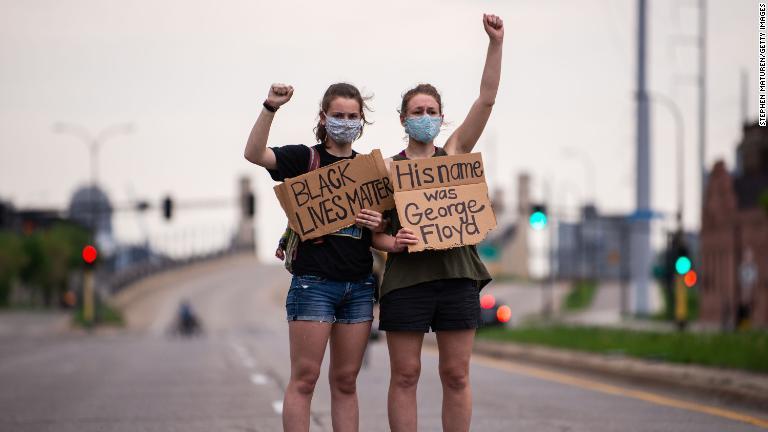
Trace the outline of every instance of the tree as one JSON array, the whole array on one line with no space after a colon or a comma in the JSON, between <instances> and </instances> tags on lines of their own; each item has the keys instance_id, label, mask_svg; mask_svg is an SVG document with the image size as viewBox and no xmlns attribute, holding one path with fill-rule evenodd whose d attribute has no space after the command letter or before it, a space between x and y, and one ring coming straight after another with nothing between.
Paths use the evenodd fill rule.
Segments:
<instances>
[{"instance_id":1,"label":"tree","mask_svg":"<svg viewBox=\"0 0 768 432\"><path fill-rule=\"evenodd\" d=\"M0 231L0 306L4 307L9 305L12 286L14 280L18 277L21 270L27 263L28 257L25 255L22 241L17 234L9 231Z\"/></svg>"},{"instance_id":2,"label":"tree","mask_svg":"<svg viewBox=\"0 0 768 432\"><path fill-rule=\"evenodd\" d=\"M73 225L64 223L58 223L46 230L36 231L26 236L23 242L23 249L28 258L26 265L22 268L21 277L28 285L41 293L44 306L50 306L54 299L59 299L65 290L69 273L73 269L80 267L80 251L87 242L88 238L87 232L83 229Z\"/></svg>"}]
</instances>

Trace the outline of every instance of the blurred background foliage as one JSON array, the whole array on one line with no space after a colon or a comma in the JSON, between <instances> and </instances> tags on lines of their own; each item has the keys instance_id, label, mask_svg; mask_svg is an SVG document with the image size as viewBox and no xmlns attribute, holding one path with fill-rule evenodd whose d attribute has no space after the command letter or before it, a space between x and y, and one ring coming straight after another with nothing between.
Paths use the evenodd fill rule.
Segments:
<instances>
[{"instance_id":1,"label":"blurred background foliage","mask_svg":"<svg viewBox=\"0 0 768 432\"><path fill-rule=\"evenodd\" d=\"M21 306L14 303L13 287L27 292L29 300L25 306L41 306L48 307L58 304L67 287L70 274L81 266L80 254L83 247L88 242L89 236L87 230L75 224L60 222L47 228L35 230L29 233L10 231L0 231L0 307Z\"/></svg>"}]
</instances>

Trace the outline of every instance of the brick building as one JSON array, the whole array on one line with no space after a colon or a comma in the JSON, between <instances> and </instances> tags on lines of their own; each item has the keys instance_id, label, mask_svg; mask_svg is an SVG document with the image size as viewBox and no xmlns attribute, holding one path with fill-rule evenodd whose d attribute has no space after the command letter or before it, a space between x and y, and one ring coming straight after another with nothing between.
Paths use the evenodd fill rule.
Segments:
<instances>
[{"instance_id":1,"label":"brick building","mask_svg":"<svg viewBox=\"0 0 768 432\"><path fill-rule=\"evenodd\" d=\"M768 194L768 129L754 124L745 125L743 138L737 149L736 167L732 173L728 171L723 161L718 161L709 173L702 212L700 279L699 285L701 297L700 320L732 329L736 324L739 304L748 305L751 312L751 324L758 327L768 327L768 205L765 201Z\"/></svg>"}]
</instances>

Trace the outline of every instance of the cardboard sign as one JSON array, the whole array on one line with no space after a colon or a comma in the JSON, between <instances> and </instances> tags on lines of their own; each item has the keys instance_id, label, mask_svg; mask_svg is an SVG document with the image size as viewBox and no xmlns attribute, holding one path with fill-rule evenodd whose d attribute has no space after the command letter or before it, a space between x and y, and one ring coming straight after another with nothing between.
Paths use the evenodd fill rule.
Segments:
<instances>
[{"instance_id":1,"label":"cardboard sign","mask_svg":"<svg viewBox=\"0 0 768 432\"><path fill-rule=\"evenodd\" d=\"M481 153L472 153L463 155L436 157L425 159L393 162L390 174L395 192L395 200L400 222L403 227L411 229L419 240L417 245L409 246L409 252L421 251L425 249L446 249L464 245L476 244L483 240L488 232L496 227L496 219L489 199Z\"/></svg>"},{"instance_id":2,"label":"cardboard sign","mask_svg":"<svg viewBox=\"0 0 768 432\"><path fill-rule=\"evenodd\" d=\"M273 188L289 222L289 226L304 240L315 238L332 233L355 223L355 218L361 209L369 209L381 212L394 207L393 191L381 153L378 149L367 155L358 154L354 159L344 160L315 170L303 175L288 179Z\"/></svg>"}]
</instances>

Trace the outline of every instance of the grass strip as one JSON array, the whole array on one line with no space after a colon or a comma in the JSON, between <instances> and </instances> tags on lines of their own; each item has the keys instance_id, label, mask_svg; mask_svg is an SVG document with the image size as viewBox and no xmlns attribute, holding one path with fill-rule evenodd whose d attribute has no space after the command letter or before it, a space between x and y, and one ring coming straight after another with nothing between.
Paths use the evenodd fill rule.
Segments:
<instances>
[{"instance_id":1,"label":"grass strip","mask_svg":"<svg viewBox=\"0 0 768 432\"><path fill-rule=\"evenodd\" d=\"M478 338L506 342L514 342L522 344L531 344L605 354L619 354L646 359L740 369L758 372L768 373L768 331L753 331L734 333L657 332L591 327L554 325L544 326L509 328L484 328L478 331Z\"/></svg>"}]
</instances>

